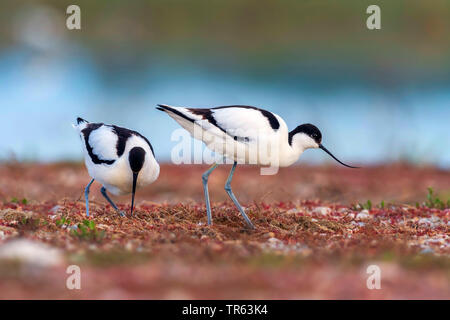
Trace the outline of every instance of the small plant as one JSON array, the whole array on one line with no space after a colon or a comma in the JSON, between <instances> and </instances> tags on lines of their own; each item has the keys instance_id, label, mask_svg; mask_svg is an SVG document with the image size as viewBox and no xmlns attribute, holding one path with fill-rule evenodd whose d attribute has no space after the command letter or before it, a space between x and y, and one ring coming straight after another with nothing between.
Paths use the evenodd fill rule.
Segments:
<instances>
[{"instance_id":1,"label":"small plant","mask_svg":"<svg viewBox=\"0 0 450 320\"><path fill-rule=\"evenodd\" d=\"M75 229L71 231L71 234L81 240L94 241L100 242L104 237L105 235L105 231L103 230L98 230L94 221L85 219L82 223L79 223Z\"/></svg>"},{"instance_id":2,"label":"small plant","mask_svg":"<svg viewBox=\"0 0 450 320\"><path fill-rule=\"evenodd\" d=\"M444 209L450 207L450 199L445 203L440 199L436 196L434 196L434 191L432 187L428 187L428 190L427 199L424 203L424 207L425 206L429 208L433 208Z\"/></svg>"},{"instance_id":3,"label":"small plant","mask_svg":"<svg viewBox=\"0 0 450 320\"><path fill-rule=\"evenodd\" d=\"M30 217L26 217L24 216L18 221L21 228L29 230L34 230L38 229L42 222L40 218Z\"/></svg>"},{"instance_id":4,"label":"small plant","mask_svg":"<svg viewBox=\"0 0 450 320\"><path fill-rule=\"evenodd\" d=\"M385 208L385 203L383 199L380 204L380 208L383 209Z\"/></svg>"},{"instance_id":5,"label":"small plant","mask_svg":"<svg viewBox=\"0 0 450 320\"><path fill-rule=\"evenodd\" d=\"M71 221L65 217L63 216L62 218L55 221L55 223L58 227L62 227L64 225L70 225L71 223Z\"/></svg>"},{"instance_id":6,"label":"small plant","mask_svg":"<svg viewBox=\"0 0 450 320\"><path fill-rule=\"evenodd\" d=\"M14 198L11 199L11 203L15 203L18 204L20 203L25 205L28 204L28 200L25 198L24 198L21 200L18 199L14 197Z\"/></svg>"},{"instance_id":7,"label":"small plant","mask_svg":"<svg viewBox=\"0 0 450 320\"><path fill-rule=\"evenodd\" d=\"M366 200L368 201L364 204L359 204L359 207L364 209L371 210L372 208L372 204L371 200Z\"/></svg>"}]
</instances>

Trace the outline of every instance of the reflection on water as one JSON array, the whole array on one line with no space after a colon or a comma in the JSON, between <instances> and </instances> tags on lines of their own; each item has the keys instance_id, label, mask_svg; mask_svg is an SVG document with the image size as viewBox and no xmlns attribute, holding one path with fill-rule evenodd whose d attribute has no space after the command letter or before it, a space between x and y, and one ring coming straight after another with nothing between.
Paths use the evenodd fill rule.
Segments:
<instances>
[{"instance_id":1,"label":"reflection on water","mask_svg":"<svg viewBox=\"0 0 450 320\"><path fill-rule=\"evenodd\" d=\"M450 116L450 91L446 88L399 88L391 89L353 83L321 83L311 85L304 76L298 80L278 74L264 75L263 79L248 77L245 73L223 72L192 64L175 63L152 57L148 65L138 70L117 67L108 72L99 69L88 54L78 48L71 48L62 54L30 55L29 50L13 49L0 55L0 94L1 98L0 157L5 160L13 155L19 159L44 161L77 160L82 158L80 143L71 125L79 115L89 120L116 124L140 131L150 139L160 160L170 160L170 150L177 143L170 141L171 132L179 126L166 115L155 109L156 104L161 103L183 106L202 107L236 104L254 105L274 111L283 117L291 129L304 122L314 123L323 131L324 144L338 156L347 162L372 163L406 159L413 161L433 163L443 167L450 167L450 145L448 120ZM301 161L319 162L331 160L321 152L307 151Z\"/></svg>"}]
</instances>

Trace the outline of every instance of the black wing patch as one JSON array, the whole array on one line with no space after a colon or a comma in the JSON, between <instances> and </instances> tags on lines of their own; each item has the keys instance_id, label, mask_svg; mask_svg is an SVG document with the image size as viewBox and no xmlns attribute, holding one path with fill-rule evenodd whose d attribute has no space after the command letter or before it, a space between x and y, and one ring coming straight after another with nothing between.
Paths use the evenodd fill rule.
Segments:
<instances>
[{"instance_id":1,"label":"black wing patch","mask_svg":"<svg viewBox=\"0 0 450 320\"><path fill-rule=\"evenodd\" d=\"M212 111L211 110L213 109L195 108L188 108L189 111L194 114L202 117L202 119L206 120L210 123L218 128L222 131L226 133L227 133L226 130L218 125L216 120L213 115Z\"/></svg>"},{"instance_id":2,"label":"black wing patch","mask_svg":"<svg viewBox=\"0 0 450 320\"><path fill-rule=\"evenodd\" d=\"M153 147L152 146L148 139L139 133L135 131L128 129L116 126L112 125L114 126L111 126L118 137L117 146L116 146L118 158L122 156L125 150L127 140L132 136L134 135L140 137L146 141L146 142L149 146L152 152L153 156L155 156Z\"/></svg>"},{"instance_id":3,"label":"black wing patch","mask_svg":"<svg viewBox=\"0 0 450 320\"><path fill-rule=\"evenodd\" d=\"M111 165L116 161L114 160L105 160L99 159L99 157L93 153L93 149L89 143L89 138L92 131L96 130L105 124L101 123L91 123L93 124L88 124L86 128L81 131L83 134L85 142L86 148L91 159L94 164L104 164Z\"/></svg>"}]
</instances>

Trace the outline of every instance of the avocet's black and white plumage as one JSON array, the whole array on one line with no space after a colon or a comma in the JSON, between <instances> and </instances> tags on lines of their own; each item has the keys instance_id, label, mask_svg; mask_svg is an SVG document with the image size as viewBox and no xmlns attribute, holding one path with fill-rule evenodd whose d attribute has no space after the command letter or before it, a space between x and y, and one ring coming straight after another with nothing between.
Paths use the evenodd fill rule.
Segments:
<instances>
[{"instance_id":1,"label":"avocet's black and white plumage","mask_svg":"<svg viewBox=\"0 0 450 320\"><path fill-rule=\"evenodd\" d=\"M77 124L73 126L78 130L81 139L85 157L85 163L92 180L85 189L86 207L86 213L89 217L89 199L88 201L90 187L95 180L102 184L101 193L119 214L124 215L109 197L107 191L115 195L124 195L132 193L132 199L131 214L133 214L134 200L136 188L146 186L154 182L159 176L160 168L155 158L153 149L148 139L139 133L131 130L113 125L108 125L101 123L91 123L78 117Z\"/></svg>"},{"instance_id":2,"label":"avocet's black and white plumage","mask_svg":"<svg viewBox=\"0 0 450 320\"><path fill-rule=\"evenodd\" d=\"M274 159L276 166L283 167L292 165L307 148L321 148L337 161L345 166L354 168L343 163L334 156L321 144L322 135L319 129L311 124L302 124L290 132L284 120L279 116L269 111L250 106L226 106L207 109L176 107L165 105L159 105L157 109L165 112L175 120L195 138L204 142L209 149L234 161L233 166L225 186L226 191L241 213L250 228L255 228L237 200L231 189L231 182L234 171L238 163L261 165L273 165ZM215 164L202 175L208 219L208 224L211 224L211 211L207 184L209 175L219 164Z\"/></svg>"}]
</instances>

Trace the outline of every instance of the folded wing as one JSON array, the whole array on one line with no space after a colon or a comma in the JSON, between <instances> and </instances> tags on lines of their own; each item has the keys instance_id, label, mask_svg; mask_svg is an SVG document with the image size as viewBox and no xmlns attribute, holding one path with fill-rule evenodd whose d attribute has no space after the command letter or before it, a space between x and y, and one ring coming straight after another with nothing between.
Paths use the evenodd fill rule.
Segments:
<instances>
[{"instance_id":1,"label":"folded wing","mask_svg":"<svg viewBox=\"0 0 450 320\"><path fill-rule=\"evenodd\" d=\"M168 113L186 128L181 122L189 122L197 124L204 130L211 134L219 136L226 134L241 142L250 142L256 140L262 135L271 135L275 133L280 129L282 120L274 114L268 111L254 107L248 106L227 106L208 109L202 109L173 107L164 105L160 105L159 109Z\"/></svg>"}]
</instances>

